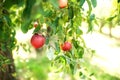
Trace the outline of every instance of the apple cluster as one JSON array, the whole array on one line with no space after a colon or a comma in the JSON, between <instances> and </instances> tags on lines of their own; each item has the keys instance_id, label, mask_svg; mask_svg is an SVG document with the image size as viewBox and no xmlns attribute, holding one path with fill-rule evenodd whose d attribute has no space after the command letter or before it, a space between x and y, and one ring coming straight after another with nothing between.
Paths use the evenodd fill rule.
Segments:
<instances>
[{"instance_id":1,"label":"apple cluster","mask_svg":"<svg viewBox=\"0 0 120 80\"><path fill-rule=\"evenodd\" d=\"M31 43L33 47L37 49L38 48L40 48L44 46L46 39L42 34L35 33L32 37L31 39ZM60 45L61 49L64 51L70 51L72 47L71 43L67 41L66 41ZM58 0L59 6L60 9L65 8L67 6L68 2L68 0ZM38 26L38 22L36 20L33 25L35 28Z\"/></svg>"},{"instance_id":2,"label":"apple cluster","mask_svg":"<svg viewBox=\"0 0 120 80\"><path fill-rule=\"evenodd\" d=\"M42 34L35 33L35 35L34 33L31 39L31 44L34 48L38 49L36 48L40 48L44 46L46 39ZM72 47L71 43L67 41L66 41L60 45L61 49L64 51L70 51ZM38 26L38 22L34 22L33 26L36 28Z\"/></svg>"}]
</instances>

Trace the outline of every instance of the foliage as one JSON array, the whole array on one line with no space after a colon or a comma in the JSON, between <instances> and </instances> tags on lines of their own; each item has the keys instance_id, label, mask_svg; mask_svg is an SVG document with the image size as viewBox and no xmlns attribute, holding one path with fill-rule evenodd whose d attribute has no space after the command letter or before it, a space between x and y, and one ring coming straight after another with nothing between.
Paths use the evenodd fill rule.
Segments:
<instances>
[{"instance_id":1,"label":"foliage","mask_svg":"<svg viewBox=\"0 0 120 80\"><path fill-rule=\"evenodd\" d=\"M52 65L58 67L59 71L63 70L64 68L69 71L70 69L71 74L74 74L76 69L79 68L80 60L80 58L82 58L86 48L84 41L81 36L83 32L82 31L80 28L83 18L88 24L88 31L89 33L92 29L92 22L95 18L95 14L91 14L92 8L91 2L88 0L86 1L88 4L89 8L88 12L82 13L85 12L81 9L83 9L79 0L77 1L72 0L68 2L68 6L66 8L62 9L60 9L57 1L53 0L45 1L46 2L41 1L39 2L35 1L38 2L36 4L26 2L26 5L23 11L22 24L21 29L25 34L31 27L31 21L36 21L36 19L39 23L39 26L32 32L34 33L38 33L42 34L46 37L47 41L46 43L48 51L48 55L50 51L48 50L54 50L52 51L54 55L49 55L52 56L51 60L53 61ZM70 41L72 44L72 50L67 52L62 51L60 47L61 44L66 41ZM96 5L96 2L92 1L93 7L97 6ZM85 1L84 0L82 4L83 5ZM34 7L31 9L32 5ZM33 15L30 15L31 13ZM26 7L31 7L29 8ZM45 22L45 27L44 25ZM28 14L29 12L30 14Z\"/></svg>"},{"instance_id":2,"label":"foliage","mask_svg":"<svg viewBox=\"0 0 120 80\"><path fill-rule=\"evenodd\" d=\"M70 0L68 1L68 5L65 8L61 9L59 8L59 4L57 0L1 0L0 5L1 3L0 14L0 35L1 39L0 44L1 48L0 50L5 51L3 50L7 48L6 47L12 51L16 46L15 32L15 28L20 26L23 33L27 33L29 30L33 28L32 24L34 21L38 21L38 27L34 29L33 34L35 33L39 33L45 36L46 38L46 49L48 50L48 54L50 54L50 50L52 50L53 55L49 55L52 56L51 61L52 61L52 65L58 67L58 69L62 70L65 69L72 73L73 75L75 72L77 68L78 70L81 61L80 60L82 59L86 49L85 43L81 36L83 33L83 32L80 27L81 27L83 21L86 21L88 24L88 32L92 31L93 27L92 23L95 18L95 16L96 15L92 14L92 9L94 6L95 8L97 4L96 0ZM72 50L70 51L62 51L60 47L61 44L65 42L66 41L70 41L72 44ZM85 3L86 2L88 6L88 10L86 11L85 11L83 6ZM5 44L4 42L5 40Z\"/></svg>"}]
</instances>

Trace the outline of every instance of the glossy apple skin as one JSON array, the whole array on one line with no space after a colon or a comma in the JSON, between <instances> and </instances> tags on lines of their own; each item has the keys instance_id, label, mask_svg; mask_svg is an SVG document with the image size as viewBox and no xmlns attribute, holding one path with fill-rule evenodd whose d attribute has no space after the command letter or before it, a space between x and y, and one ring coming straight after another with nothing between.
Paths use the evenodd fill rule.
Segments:
<instances>
[{"instance_id":1,"label":"glossy apple skin","mask_svg":"<svg viewBox=\"0 0 120 80\"><path fill-rule=\"evenodd\" d=\"M45 45L45 39L46 41L45 37L39 34L34 34L31 39L31 43L34 48L39 48L43 47L44 43Z\"/></svg>"},{"instance_id":2,"label":"glossy apple skin","mask_svg":"<svg viewBox=\"0 0 120 80\"><path fill-rule=\"evenodd\" d=\"M71 43L66 41L67 42L65 42L62 44L61 45L62 50L65 51L70 51L72 47Z\"/></svg>"},{"instance_id":3,"label":"glossy apple skin","mask_svg":"<svg viewBox=\"0 0 120 80\"><path fill-rule=\"evenodd\" d=\"M67 6L68 2L68 0L59 0L59 8L65 8Z\"/></svg>"}]
</instances>

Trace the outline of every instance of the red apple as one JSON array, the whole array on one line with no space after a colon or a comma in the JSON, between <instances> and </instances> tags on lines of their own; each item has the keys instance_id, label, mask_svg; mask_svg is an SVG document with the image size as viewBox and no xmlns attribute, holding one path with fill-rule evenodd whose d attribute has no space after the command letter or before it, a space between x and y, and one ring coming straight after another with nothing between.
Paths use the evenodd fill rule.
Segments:
<instances>
[{"instance_id":1,"label":"red apple","mask_svg":"<svg viewBox=\"0 0 120 80\"><path fill-rule=\"evenodd\" d=\"M59 8L65 8L67 6L68 2L68 0L59 0Z\"/></svg>"},{"instance_id":2,"label":"red apple","mask_svg":"<svg viewBox=\"0 0 120 80\"><path fill-rule=\"evenodd\" d=\"M67 42L65 42L62 44L61 45L62 50L65 51L70 51L72 47L71 43L66 41Z\"/></svg>"},{"instance_id":3,"label":"red apple","mask_svg":"<svg viewBox=\"0 0 120 80\"><path fill-rule=\"evenodd\" d=\"M33 25L35 28L38 26L38 22L36 20Z\"/></svg>"},{"instance_id":4,"label":"red apple","mask_svg":"<svg viewBox=\"0 0 120 80\"><path fill-rule=\"evenodd\" d=\"M45 39L46 41L45 37L39 34L34 34L31 39L31 43L34 48L41 48L45 43Z\"/></svg>"}]
</instances>

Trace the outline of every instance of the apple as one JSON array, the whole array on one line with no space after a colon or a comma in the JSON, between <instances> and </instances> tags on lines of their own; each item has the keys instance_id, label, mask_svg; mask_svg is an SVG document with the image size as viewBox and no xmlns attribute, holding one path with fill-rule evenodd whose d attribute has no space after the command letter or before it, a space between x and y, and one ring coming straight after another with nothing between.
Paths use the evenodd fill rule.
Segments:
<instances>
[{"instance_id":1,"label":"apple","mask_svg":"<svg viewBox=\"0 0 120 80\"><path fill-rule=\"evenodd\" d=\"M35 28L38 26L38 22L36 20L33 25Z\"/></svg>"},{"instance_id":2,"label":"apple","mask_svg":"<svg viewBox=\"0 0 120 80\"><path fill-rule=\"evenodd\" d=\"M65 51L70 51L72 47L71 43L67 41L62 44L61 45L62 50Z\"/></svg>"},{"instance_id":3,"label":"apple","mask_svg":"<svg viewBox=\"0 0 120 80\"><path fill-rule=\"evenodd\" d=\"M31 43L34 48L39 48L43 47L44 43L45 45L45 39L46 41L45 37L40 34L34 34L31 39Z\"/></svg>"},{"instance_id":4,"label":"apple","mask_svg":"<svg viewBox=\"0 0 120 80\"><path fill-rule=\"evenodd\" d=\"M68 2L68 0L60 0L58 1L59 3L59 8L65 8L67 6Z\"/></svg>"}]
</instances>

